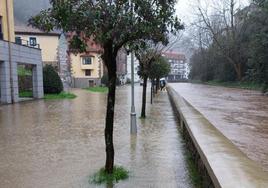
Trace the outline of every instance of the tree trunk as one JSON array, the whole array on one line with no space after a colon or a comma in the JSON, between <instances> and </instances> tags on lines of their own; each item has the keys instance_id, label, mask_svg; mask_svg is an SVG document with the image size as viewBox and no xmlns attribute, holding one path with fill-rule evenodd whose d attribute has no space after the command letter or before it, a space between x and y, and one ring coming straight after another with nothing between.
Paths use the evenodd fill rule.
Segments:
<instances>
[{"instance_id":1,"label":"tree trunk","mask_svg":"<svg viewBox=\"0 0 268 188\"><path fill-rule=\"evenodd\" d=\"M108 72L108 88L109 88L107 100L106 120L105 129L105 134L106 154L106 160L105 169L107 173L111 174L113 173L114 161L114 152L113 137L113 133L114 113L115 98L116 84L116 57L117 56L112 53L112 48L104 48L104 56L103 54L104 59L104 63L106 64Z\"/></svg>"},{"instance_id":2,"label":"tree trunk","mask_svg":"<svg viewBox=\"0 0 268 188\"><path fill-rule=\"evenodd\" d=\"M147 85L148 76L144 76L143 88L142 103L141 116L142 118L146 118L146 99Z\"/></svg>"},{"instance_id":3,"label":"tree trunk","mask_svg":"<svg viewBox=\"0 0 268 188\"><path fill-rule=\"evenodd\" d=\"M237 80L240 81L242 80L242 72L241 63L237 64L234 64L235 69L237 77Z\"/></svg>"}]
</instances>

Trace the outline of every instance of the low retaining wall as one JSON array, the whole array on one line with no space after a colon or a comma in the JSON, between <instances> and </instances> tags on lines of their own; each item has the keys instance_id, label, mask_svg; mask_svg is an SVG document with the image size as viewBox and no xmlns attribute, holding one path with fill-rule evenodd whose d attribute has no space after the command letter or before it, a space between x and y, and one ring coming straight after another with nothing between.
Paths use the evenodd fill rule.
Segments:
<instances>
[{"instance_id":1,"label":"low retaining wall","mask_svg":"<svg viewBox=\"0 0 268 188\"><path fill-rule=\"evenodd\" d=\"M77 88L86 88L95 86L99 86L101 84L101 80L98 78L73 78L72 81L72 87Z\"/></svg>"},{"instance_id":2,"label":"low retaining wall","mask_svg":"<svg viewBox=\"0 0 268 188\"><path fill-rule=\"evenodd\" d=\"M261 166L251 160L243 153L227 138L217 129L198 111L182 97L171 87L167 85L167 90L180 122L180 126L182 127L183 133L187 143L187 146L191 152L196 163L199 171L203 177L204 181L203 187L210 188L210 187L223 188L268 188L268 173L262 170Z\"/></svg>"}]
</instances>

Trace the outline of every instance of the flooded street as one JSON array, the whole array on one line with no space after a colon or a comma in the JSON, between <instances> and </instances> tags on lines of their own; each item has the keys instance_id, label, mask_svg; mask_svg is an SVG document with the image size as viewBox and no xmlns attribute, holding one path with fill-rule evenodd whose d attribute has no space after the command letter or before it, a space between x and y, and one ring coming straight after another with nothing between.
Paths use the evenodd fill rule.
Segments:
<instances>
[{"instance_id":1,"label":"flooded street","mask_svg":"<svg viewBox=\"0 0 268 188\"><path fill-rule=\"evenodd\" d=\"M268 97L262 95L256 91L210 86L198 84L179 83L169 84L182 96L198 110L227 137L250 158L261 164L264 170L268 172Z\"/></svg>"},{"instance_id":2,"label":"flooded street","mask_svg":"<svg viewBox=\"0 0 268 188\"><path fill-rule=\"evenodd\" d=\"M107 187L88 184L89 177L102 167L105 161L104 126L106 99L106 94L93 93L83 90L73 90L78 97L74 100L50 101L41 100L0 107L0 188L70 188ZM183 144L177 127L177 123L166 93L160 93L152 106L148 104L147 114L148 118L144 120L139 119L141 100L141 87L137 86L136 97L136 104L138 131L138 136L130 136L130 86L123 86L117 90L114 138L115 152L115 164L125 166L130 172L130 178L115 185L116 188L187 188L191 186L183 152Z\"/></svg>"}]
</instances>

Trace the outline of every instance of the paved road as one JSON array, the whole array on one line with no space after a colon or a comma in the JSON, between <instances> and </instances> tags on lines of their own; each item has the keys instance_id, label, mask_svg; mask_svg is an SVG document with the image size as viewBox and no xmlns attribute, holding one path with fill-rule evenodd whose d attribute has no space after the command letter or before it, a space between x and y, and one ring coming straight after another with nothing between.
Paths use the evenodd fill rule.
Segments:
<instances>
[{"instance_id":1,"label":"paved road","mask_svg":"<svg viewBox=\"0 0 268 188\"><path fill-rule=\"evenodd\" d=\"M264 170L268 171L268 97L262 96L260 92L255 91L229 88L185 83L173 83L175 84L170 84L174 89L198 110L228 138L245 153L248 157L262 165Z\"/></svg>"},{"instance_id":2,"label":"paved road","mask_svg":"<svg viewBox=\"0 0 268 188\"><path fill-rule=\"evenodd\" d=\"M74 90L77 98L73 100L53 101L37 101L5 106L0 106L0 188L72 188L103 187L107 186L96 186L88 183L89 176L103 166L105 161L105 149L103 133L104 127L106 94L91 93L84 90ZM131 137L129 133L130 111L130 87L126 86L118 89L117 94L114 137L115 149L115 163L126 167L131 172L129 180L118 183L113 187L124 188L188 188L192 187L189 178L183 153L183 143L177 128L177 122L175 118L166 92L158 95L153 106L148 105L148 119L144 120L138 119L138 137ZM141 87L137 86L136 101L138 114L140 113L141 95Z\"/></svg>"}]
</instances>

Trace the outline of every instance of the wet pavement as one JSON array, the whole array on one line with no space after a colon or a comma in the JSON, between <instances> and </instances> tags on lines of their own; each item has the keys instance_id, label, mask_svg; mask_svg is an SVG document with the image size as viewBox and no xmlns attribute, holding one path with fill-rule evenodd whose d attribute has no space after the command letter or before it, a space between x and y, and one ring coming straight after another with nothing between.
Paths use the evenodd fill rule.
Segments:
<instances>
[{"instance_id":1,"label":"wet pavement","mask_svg":"<svg viewBox=\"0 0 268 188\"><path fill-rule=\"evenodd\" d=\"M0 106L0 188L75 188L102 187L111 187L105 185L99 186L88 183L89 177L105 164L105 149L103 132L104 126L106 94L93 93L83 90L73 90L78 97L74 100L52 101L46 101L42 100L22 103L14 105ZM148 117L145 121L137 118L138 128L138 136L130 136L129 132L130 112L130 87L124 86L117 90L117 100L115 110L115 128L114 132L115 156L115 164L125 166L130 172L130 178L112 186L118 188L164 188L192 188L183 154L183 143L177 128L177 122L174 115L166 92L160 93L157 97L153 106L148 104L147 113ZM141 99L141 87L137 86L136 99L136 110L139 118Z\"/></svg>"},{"instance_id":2,"label":"wet pavement","mask_svg":"<svg viewBox=\"0 0 268 188\"><path fill-rule=\"evenodd\" d=\"M257 91L220 87L197 84L181 83L173 83L175 84L170 84L174 89L199 111L218 129L228 138L251 159L261 164L264 170L268 172L268 97L263 95Z\"/></svg>"}]
</instances>

